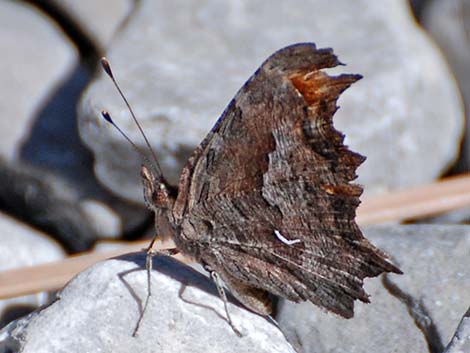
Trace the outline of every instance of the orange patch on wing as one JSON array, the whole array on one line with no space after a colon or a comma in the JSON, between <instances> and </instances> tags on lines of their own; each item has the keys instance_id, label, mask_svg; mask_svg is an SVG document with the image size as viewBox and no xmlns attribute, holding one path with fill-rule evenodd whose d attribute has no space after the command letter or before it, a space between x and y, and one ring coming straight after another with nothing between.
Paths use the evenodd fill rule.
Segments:
<instances>
[{"instance_id":1,"label":"orange patch on wing","mask_svg":"<svg viewBox=\"0 0 470 353\"><path fill-rule=\"evenodd\" d=\"M330 77L321 72L318 71L307 74L304 73L300 74L296 74L289 77L290 80L299 93L303 96L308 105L313 105L319 101L326 93L330 93L324 87L328 87L328 83L331 79Z\"/></svg>"}]
</instances>

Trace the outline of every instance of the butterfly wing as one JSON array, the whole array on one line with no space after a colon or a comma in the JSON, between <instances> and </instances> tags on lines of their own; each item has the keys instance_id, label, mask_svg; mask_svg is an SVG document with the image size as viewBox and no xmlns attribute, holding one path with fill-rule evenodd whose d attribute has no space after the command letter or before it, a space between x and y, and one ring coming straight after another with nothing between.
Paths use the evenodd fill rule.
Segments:
<instances>
[{"instance_id":1,"label":"butterfly wing","mask_svg":"<svg viewBox=\"0 0 470 353\"><path fill-rule=\"evenodd\" d=\"M345 317L353 316L353 303L356 298L367 303L368 297L363 288L363 279L385 272L401 272L364 238L354 219L362 188L350 183L356 176L356 169L365 158L349 150L343 143L344 136L333 128L332 119L340 93L361 77L357 75L328 76L322 69L334 67L340 64L331 49L317 49L314 44L302 43L281 49L266 60L235 96L211 131L189 160L181 176L178 196L173 209L174 220L180 229L173 240L182 251L219 272L240 300L254 310L265 314L270 310L254 305L240 288L252 289L254 299L268 292L296 301L309 300L318 305Z\"/></svg>"}]
</instances>

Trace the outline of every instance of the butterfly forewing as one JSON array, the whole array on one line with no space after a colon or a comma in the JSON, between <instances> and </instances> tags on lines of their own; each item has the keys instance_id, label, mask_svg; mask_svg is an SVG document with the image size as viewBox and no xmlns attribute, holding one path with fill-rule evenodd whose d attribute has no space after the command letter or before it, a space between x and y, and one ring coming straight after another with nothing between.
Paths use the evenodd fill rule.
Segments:
<instances>
[{"instance_id":1,"label":"butterfly forewing","mask_svg":"<svg viewBox=\"0 0 470 353\"><path fill-rule=\"evenodd\" d=\"M268 58L237 94L209 134L189 160L181 176L178 195L173 211L174 220L179 230L174 236L175 243L183 252L217 271L231 288L233 293L248 307L263 314L269 313L261 297L268 292L296 301L309 300L322 307L346 317L353 316L353 301L357 299L367 302L368 298L362 287L364 278L375 276L383 272L401 272L364 238L354 220L362 188L350 183L356 176L356 168L365 160L362 156L349 150L343 143L343 135L334 129L332 119L337 107L336 102L341 92L359 79L358 75L329 76L321 70L340 64L330 49L318 49L312 44L297 44L280 50ZM253 289L247 297L247 292L239 288ZM261 304L253 303L258 295Z\"/></svg>"}]
</instances>

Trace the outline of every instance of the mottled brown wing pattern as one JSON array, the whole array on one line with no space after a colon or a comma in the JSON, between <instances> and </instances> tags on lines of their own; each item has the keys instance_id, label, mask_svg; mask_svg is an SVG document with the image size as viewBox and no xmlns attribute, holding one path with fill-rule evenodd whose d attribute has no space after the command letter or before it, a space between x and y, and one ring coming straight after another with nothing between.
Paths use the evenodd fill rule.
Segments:
<instances>
[{"instance_id":1,"label":"mottled brown wing pattern","mask_svg":"<svg viewBox=\"0 0 470 353\"><path fill-rule=\"evenodd\" d=\"M236 296L248 307L265 315L270 309L255 300L267 291L294 301L310 300L321 307L346 317L353 317L353 300L369 301L363 287L363 279L385 272L401 272L364 238L354 220L362 188L350 183L356 176L356 169L365 158L349 150L343 143L343 135L334 129L331 118L337 109L336 102L340 93L361 77L357 75L328 76L322 69L338 66L339 62L330 49L318 49L312 44L306 43L286 47L267 59L233 99L215 126L188 162L181 176L178 195L173 212L179 231L174 240L180 249L210 267L217 268ZM247 294L247 289L252 289L254 294ZM295 242L282 241L281 237Z\"/></svg>"}]
</instances>

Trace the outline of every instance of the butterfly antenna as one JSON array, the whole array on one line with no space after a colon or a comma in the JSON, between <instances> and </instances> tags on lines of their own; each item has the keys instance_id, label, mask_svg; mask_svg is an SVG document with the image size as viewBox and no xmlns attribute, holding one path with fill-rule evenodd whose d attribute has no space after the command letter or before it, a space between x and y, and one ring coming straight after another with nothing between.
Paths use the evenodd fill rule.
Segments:
<instances>
[{"instance_id":1,"label":"butterfly antenna","mask_svg":"<svg viewBox=\"0 0 470 353\"><path fill-rule=\"evenodd\" d=\"M128 101L124 95L114 76L109 62L106 57L102 57L100 61L103 69L110 78L126 105L135 123L144 139L145 142L148 149L151 153L153 160L155 169L160 177L163 176L161 168L156 155L147 138L145 134ZM103 110L101 113L105 120L112 124L121 134L134 148L137 151L143 156L146 161L149 161L142 152L130 139L114 122L107 111Z\"/></svg>"},{"instance_id":2,"label":"butterfly antenna","mask_svg":"<svg viewBox=\"0 0 470 353\"><path fill-rule=\"evenodd\" d=\"M108 111L102 109L101 113L102 117L118 131L131 145L142 157L147 163L148 159L141 149L128 137L112 119Z\"/></svg>"}]
</instances>

